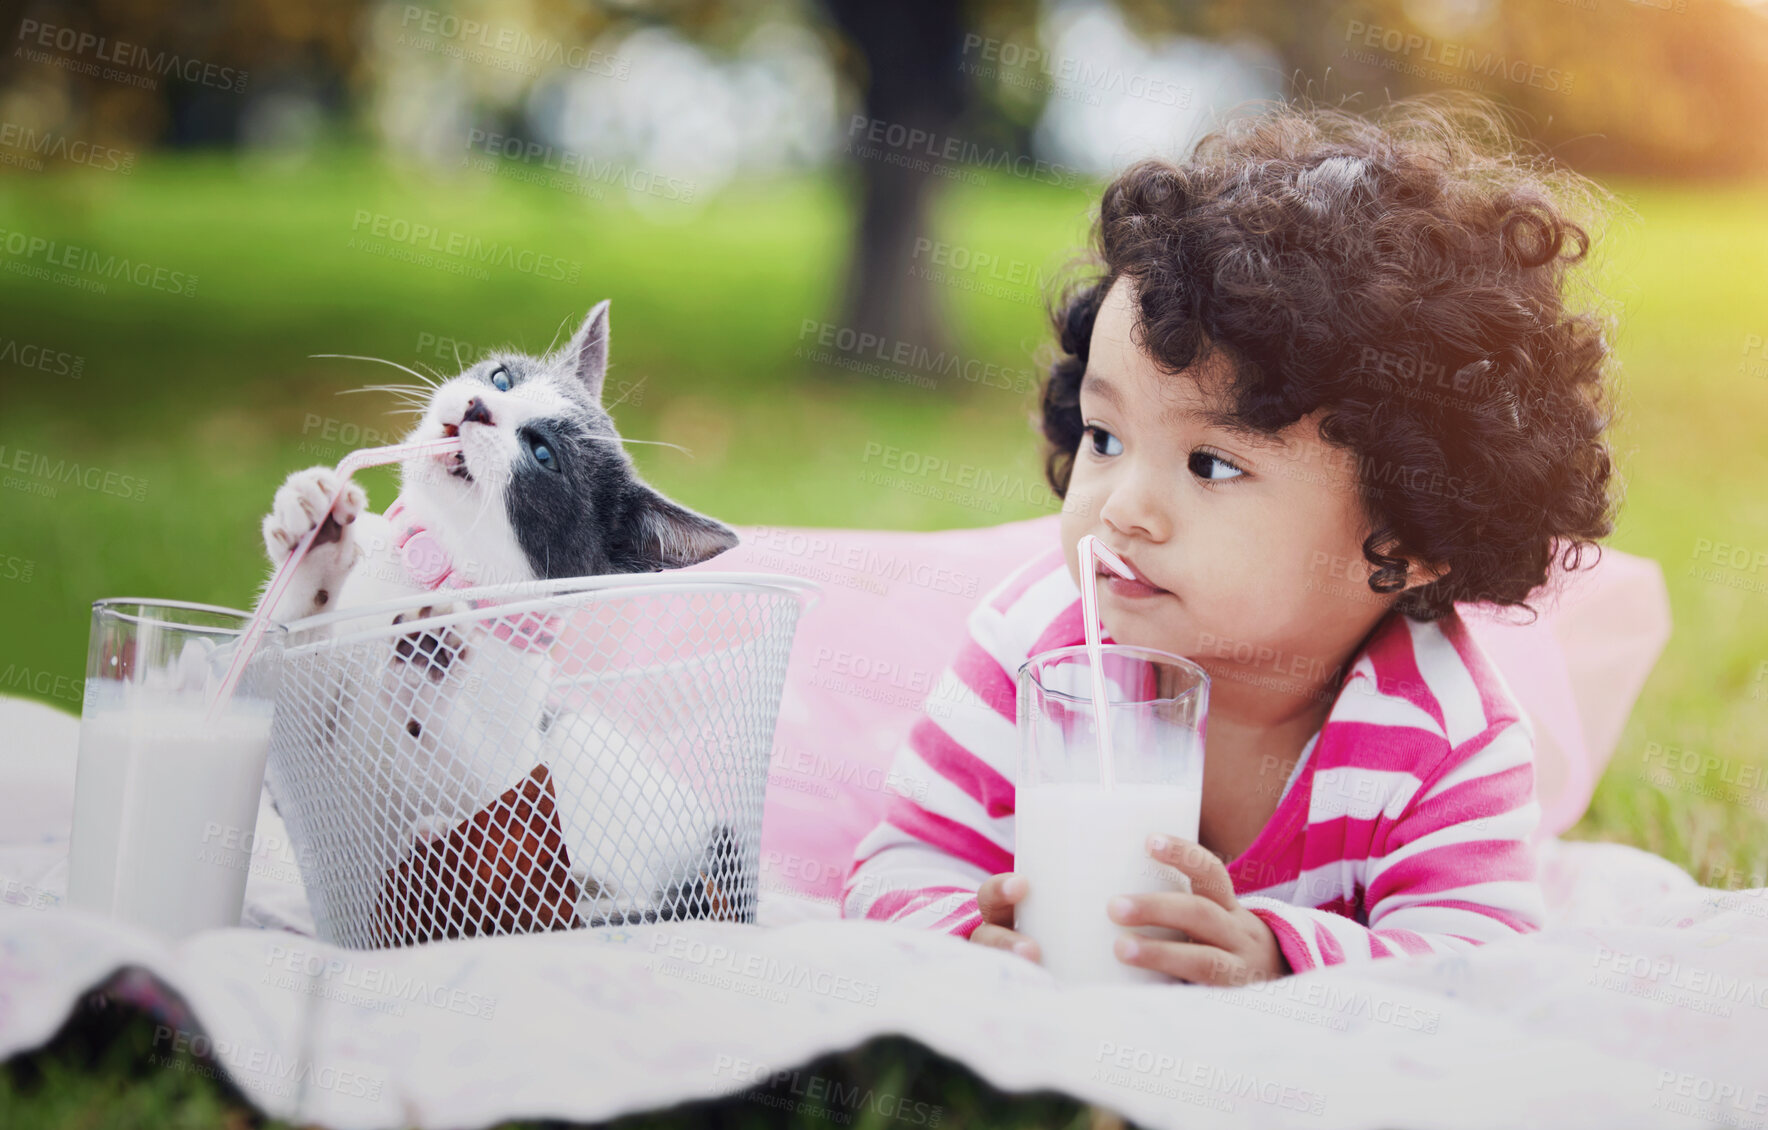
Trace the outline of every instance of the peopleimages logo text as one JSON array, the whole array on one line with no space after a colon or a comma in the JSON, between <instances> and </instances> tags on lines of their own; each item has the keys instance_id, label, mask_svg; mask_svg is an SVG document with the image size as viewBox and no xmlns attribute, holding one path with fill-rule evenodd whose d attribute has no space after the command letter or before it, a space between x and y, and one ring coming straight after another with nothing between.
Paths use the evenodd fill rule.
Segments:
<instances>
[{"instance_id":1,"label":"peopleimages logo text","mask_svg":"<svg viewBox=\"0 0 1768 1130\"><path fill-rule=\"evenodd\" d=\"M145 500L148 482L143 478L65 459L54 459L42 454L0 445L0 472L14 472L18 475L48 483L78 486L91 491L138 501ZM4 480L5 485L15 486L13 475Z\"/></svg>"},{"instance_id":2,"label":"peopleimages logo text","mask_svg":"<svg viewBox=\"0 0 1768 1130\"><path fill-rule=\"evenodd\" d=\"M889 150L896 155L957 164L992 171L1003 171L1020 178L1072 188L1078 181L1078 172L1070 166L980 144L957 136L945 136L922 129L856 114L851 117L848 128L849 150L865 157L874 157L878 153L853 150L854 143L860 139Z\"/></svg>"},{"instance_id":3,"label":"peopleimages logo text","mask_svg":"<svg viewBox=\"0 0 1768 1130\"><path fill-rule=\"evenodd\" d=\"M39 158L48 157L107 171L127 174L133 171L135 153L48 131L39 131L14 122L0 122L0 146L25 152Z\"/></svg>"},{"instance_id":4,"label":"peopleimages logo text","mask_svg":"<svg viewBox=\"0 0 1768 1130\"><path fill-rule=\"evenodd\" d=\"M26 19L22 23L16 39L28 44L61 52L65 55L90 58L98 62L161 77L175 75L186 82L239 93L245 90L248 72L165 51L154 51L143 46L72 28Z\"/></svg>"},{"instance_id":5,"label":"peopleimages logo text","mask_svg":"<svg viewBox=\"0 0 1768 1130\"><path fill-rule=\"evenodd\" d=\"M194 297L197 281L196 275L167 268L15 230L0 229L0 251L27 262L37 261L45 265L115 281L120 280L175 295Z\"/></svg>"},{"instance_id":6,"label":"peopleimages logo text","mask_svg":"<svg viewBox=\"0 0 1768 1130\"><path fill-rule=\"evenodd\" d=\"M472 44L482 48L521 57L527 61L557 65L625 80L630 72L630 61L596 48L533 35L518 27L495 25L416 5L406 5L400 27L410 30L415 23L418 32L461 44Z\"/></svg>"},{"instance_id":7,"label":"peopleimages logo text","mask_svg":"<svg viewBox=\"0 0 1768 1130\"><path fill-rule=\"evenodd\" d=\"M1525 59L1511 59L1499 51L1485 50L1391 27L1352 20L1347 24L1346 41L1358 40L1361 47L1376 48L1411 62L1416 51L1418 63L1442 68L1448 72L1459 71L1491 77L1501 77L1518 84L1528 85L1547 92L1570 92L1575 78L1572 72L1533 63Z\"/></svg>"},{"instance_id":8,"label":"peopleimages logo text","mask_svg":"<svg viewBox=\"0 0 1768 1130\"><path fill-rule=\"evenodd\" d=\"M697 187L694 182L655 173L611 159L603 159L567 148L559 149L543 143L476 128L469 129L467 147L491 156L535 166L583 180L614 184L634 193L656 196L675 201L692 202Z\"/></svg>"},{"instance_id":9,"label":"peopleimages logo text","mask_svg":"<svg viewBox=\"0 0 1768 1130\"><path fill-rule=\"evenodd\" d=\"M354 213L351 230L402 245L478 263L504 267L543 278L573 282L577 281L583 265L578 261L568 261L551 254L516 248L512 245L487 240L461 232L444 230L431 225L358 208Z\"/></svg>"}]
</instances>

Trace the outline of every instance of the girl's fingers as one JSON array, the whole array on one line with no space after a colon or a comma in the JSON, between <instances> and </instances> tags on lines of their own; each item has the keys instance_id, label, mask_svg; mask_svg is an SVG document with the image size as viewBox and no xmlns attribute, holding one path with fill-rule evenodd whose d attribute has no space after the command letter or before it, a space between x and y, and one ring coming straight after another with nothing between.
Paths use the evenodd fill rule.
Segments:
<instances>
[{"instance_id":1,"label":"girl's fingers","mask_svg":"<svg viewBox=\"0 0 1768 1130\"><path fill-rule=\"evenodd\" d=\"M1116 943L1116 955L1120 961L1166 974L1191 983L1224 986L1237 986L1266 979L1246 966L1245 962L1217 947L1203 944L1149 939L1135 935L1123 935Z\"/></svg>"},{"instance_id":2,"label":"girl's fingers","mask_svg":"<svg viewBox=\"0 0 1768 1130\"><path fill-rule=\"evenodd\" d=\"M969 936L972 942L1009 951L1034 962L1041 962L1041 951L1036 942L1010 929L984 922Z\"/></svg>"},{"instance_id":3,"label":"girl's fingers","mask_svg":"<svg viewBox=\"0 0 1768 1130\"><path fill-rule=\"evenodd\" d=\"M1023 899L1027 889L1027 881L1022 877L1010 871L988 877L981 885L977 894L979 911L985 922L1001 926L1010 926L1014 921L1014 906Z\"/></svg>"},{"instance_id":4,"label":"girl's fingers","mask_svg":"<svg viewBox=\"0 0 1768 1130\"><path fill-rule=\"evenodd\" d=\"M1149 837L1146 847L1151 857L1181 871L1189 878L1193 892L1228 910L1237 908L1238 904L1228 872L1219 858L1196 842L1175 836L1155 835Z\"/></svg>"},{"instance_id":5,"label":"girl's fingers","mask_svg":"<svg viewBox=\"0 0 1768 1130\"><path fill-rule=\"evenodd\" d=\"M1238 951L1240 934L1233 916L1220 905L1197 894L1173 892L1115 896L1107 903L1107 911L1112 921L1125 926L1155 926L1181 930L1196 941L1231 951Z\"/></svg>"}]
</instances>

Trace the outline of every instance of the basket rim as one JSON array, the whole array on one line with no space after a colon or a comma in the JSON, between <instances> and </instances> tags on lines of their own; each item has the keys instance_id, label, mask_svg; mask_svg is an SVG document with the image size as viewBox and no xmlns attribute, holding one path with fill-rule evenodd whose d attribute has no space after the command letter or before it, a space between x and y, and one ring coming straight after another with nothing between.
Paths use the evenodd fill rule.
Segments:
<instances>
[{"instance_id":1,"label":"basket rim","mask_svg":"<svg viewBox=\"0 0 1768 1130\"><path fill-rule=\"evenodd\" d=\"M822 595L822 586L816 582L788 574L745 572L692 574L685 581L678 570L644 574L614 574L517 582L458 589L427 590L407 596L284 622L273 622L287 630L291 648L299 646L299 638L313 631L435 604L440 599L455 603L526 595L532 599L507 601L494 607L399 625L402 631L463 619L482 619L492 615L501 617L550 608L558 595L583 591L599 592L685 591L689 592L778 590L810 603L801 605L800 612L815 605Z\"/></svg>"}]
</instances>

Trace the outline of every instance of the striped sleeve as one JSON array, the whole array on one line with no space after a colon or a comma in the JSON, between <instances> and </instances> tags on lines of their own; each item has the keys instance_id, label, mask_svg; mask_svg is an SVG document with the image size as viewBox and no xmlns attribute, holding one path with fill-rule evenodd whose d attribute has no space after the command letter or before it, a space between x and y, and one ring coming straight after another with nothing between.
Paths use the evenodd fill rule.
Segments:
<instances>
[{"instance_id":1,"label":"striped sleeve","mask_svg":"<svg viewBox=\"0 0 1768 1130\"><path fill-rule=\"evenodd\" d=\"M1532 732L1526 717L1504 717L1454 748L1422 782L1365 863L1360 885L1368 926L1326 908L1294 906L1269 896L1248 895L1239 901L1271 927L1287 962L1295 972L1387 956L1459 953L1485 943L1540 930L1545 918L1544 900L1536 879L1530 838L1541 815L1534 793Z\"/></svg>"},{"instance_id":2,"label":"striped sleeve","mask_svg":"<svg viewBox=\"0 0 1768 1130\"><path fill-rule=\"evenodd\" d=\"M858 845L842 893L842 915L894 922L968 937L981 922L975 892L986 877L1011 869L1013 860L1015 727L1015 673L1026 652L1026 621L1044 605L1024 601L1026 586L1048 571L1051 557L1030 561L1001 582L968 616L966 640L935 686L893 763L893 779L899 784L879 823Z\"/></svg>"}]
</instances>

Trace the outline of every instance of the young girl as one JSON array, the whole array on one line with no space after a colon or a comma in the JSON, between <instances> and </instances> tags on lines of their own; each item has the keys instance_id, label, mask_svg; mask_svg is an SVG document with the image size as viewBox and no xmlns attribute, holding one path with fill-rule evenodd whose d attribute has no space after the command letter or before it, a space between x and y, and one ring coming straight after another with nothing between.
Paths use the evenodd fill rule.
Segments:
<instances>
[{"instance_id":1,"label":"young girl","mask_svg":"<svg viewBox=\"0 0 1768 1130\"><path fill-rule=\"evenodd\" d=\"M860 844L843 892L843 913L950 932L1038 959L1037 941L1012 930L1027 880L1013 874L1016 671L1031 654L1083 642L1076 542L1090 532L1130 563L1139 580L1099 579L1104 639L1174 652L1205 667L1212 679L1199 839L1154 836L1148 852L1188 874L1193 892L1122 896L1071 913L1183 930L1191 942L1121 935L1117 958L1188 981L1228 984L1387 955L1444 953L1539 929L1544 915L1529 839L1536 825L1530 722L1456 614L1456 603L1519 604L1612 528L1600 323L1566 308L1563 276L1589 245L1563 202L1588 184L1511 154L1498 114L1483 104L1427 99L1398 104L1376 122L1329 110L1282 109L1217 129L1182 166L1145 160L1106 189L1095 236L1102 269L1055 317L1061 355L1041 392L1046 475L1064 504L1059 545L1014 571L969 615L969 638L931 698L950 707L919 718L894 767L923 799L893 796L883 820Z\"/></svg>"}]
</instances>

